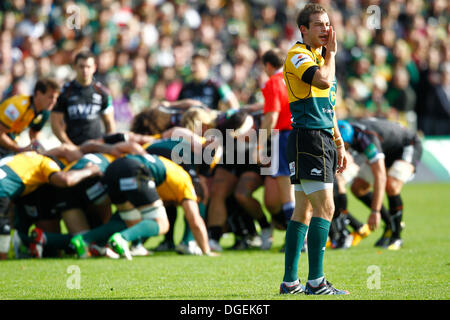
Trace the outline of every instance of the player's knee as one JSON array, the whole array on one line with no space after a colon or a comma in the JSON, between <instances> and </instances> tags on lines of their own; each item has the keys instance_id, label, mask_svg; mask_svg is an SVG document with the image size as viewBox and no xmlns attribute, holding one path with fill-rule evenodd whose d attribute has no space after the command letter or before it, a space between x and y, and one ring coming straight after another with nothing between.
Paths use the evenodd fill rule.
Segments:
<instances>
[{"instance_id":1,"label":"player's knee","mask_svg":"<svg viewBox=\"0 0 450 320\"><path fill-rule=\"evenodd\" d=\"M368 190L370 186L368 183L363 180L359 179L355 179L351 186L351 190L353 194L357 197L359 197L367 193Z\"/></svg>"},{"instance_id":2,"label":"player's knee","mask_svg":"<svg viewBox=\"0 0 450 320\"><path fill-rule=\"evenodd\" d=\"M239 190L239 189L234 192L234 196L237 202L242 204L249 200L251 198L251 194L246 190Z\"/></svg>"},{"instance_id":3,"label":"player's knee","mask_svg":"<svg viewBox=\"0 0 450 320\"><path fill-rule=\"evenodd\" d=\"M395 195L399 194L402 188L403 184L401 181L393 177L388 176L386 183L386 191L387 195Z\"/></svg>"}]
</instances>

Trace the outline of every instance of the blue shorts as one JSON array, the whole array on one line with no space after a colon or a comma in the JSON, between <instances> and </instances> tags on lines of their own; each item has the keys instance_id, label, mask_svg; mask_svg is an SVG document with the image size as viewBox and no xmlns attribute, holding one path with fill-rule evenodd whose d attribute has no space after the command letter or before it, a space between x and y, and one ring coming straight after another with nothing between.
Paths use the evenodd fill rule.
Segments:
<instances>
[{"instance_id":1,"label":"blue shorts","mask_svg":"<svg viewBox=\"0 0 450 320\"><path fill-rule=\"evenodd\" d=\"M278 140L278 152L272 155L272 163L271 165L274 171L273 172L272 177L285 176L290 176L289 163L287 157L287 143L290 131L292 130L283 130L279 131ZM274 149L272 145L272 151ZM275 167L278 166L278 170L277 167Z\"/></svg>"}]
</instances>

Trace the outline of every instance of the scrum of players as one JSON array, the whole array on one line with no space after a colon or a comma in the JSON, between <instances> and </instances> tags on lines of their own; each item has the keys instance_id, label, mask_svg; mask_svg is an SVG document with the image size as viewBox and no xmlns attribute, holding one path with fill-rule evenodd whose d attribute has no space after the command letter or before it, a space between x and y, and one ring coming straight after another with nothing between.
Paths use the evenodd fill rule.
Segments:
<instances>
[{"instance_id":1,"label":"scrum of players","mask_svg":"<svg viewBox=\"0 0 450 320\"><path fill-rule=\"evenodd\" d=\"M274 178L263 171L270 167L270 142L266 137L252 136L252 132L259 133L262 111L256 108L234 109L222 112L198 105L187 108L160 106L144 110L135 116L128 132L106 134L102 138L88 140L78 146L63 144L47 151L36 143L27 148L3 156L0 160L0 258L36 258L75 255L81 258L104 256L132 260L134 256L145 256L153 253L144 245L149 238L163 235L164 239L153 251L174 250L181 254L214 256L223 250L220 241L224 234L233 233L235 242L230 251L254 248L268 250L272 248L274 228L285 231L288 219L280 208L280 196L275 188L270 188ZM339 127L349 155L348 169L335 178L335 212L327 246L332 249L349 248L356 245L384 222L383 236L374 245L396 251L401 248L403 204L400 194L403 184L411 180L421 154L421 145L417 135L393 122L380 119L364 119L353 121L339 121ZM371 210L367 222L360 221L348 211L346 190L348 185L354 195ZM174 244L174 227L180 207L185 220L183 237L180 243ZM265 203L260 203L254 196L254 190L266 186ZM386 193L390 208L385 208L382 202ZM264 214L263 207L267 208L269 215ZM61 220L66 229L61 231Z\"/></svg>"}]
</instances>

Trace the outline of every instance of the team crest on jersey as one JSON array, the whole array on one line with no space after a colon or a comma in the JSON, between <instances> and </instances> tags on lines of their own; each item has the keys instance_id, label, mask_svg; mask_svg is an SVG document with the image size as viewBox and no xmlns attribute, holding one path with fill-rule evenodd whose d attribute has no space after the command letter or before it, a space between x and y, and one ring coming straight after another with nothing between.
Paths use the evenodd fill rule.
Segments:
<instances>
[{"instance_id":1,"label":"team crest on jersey","mask_svg":"<svg viewBox=\"0 0 450 320\"><path fill-rule=\"evenodd\" d=\"M330 87L329 92L329 100L330 104L334 107L336 102L336 95L337 87L336 82L333 82L333 85Z\"/></svg>"}]
</instances>

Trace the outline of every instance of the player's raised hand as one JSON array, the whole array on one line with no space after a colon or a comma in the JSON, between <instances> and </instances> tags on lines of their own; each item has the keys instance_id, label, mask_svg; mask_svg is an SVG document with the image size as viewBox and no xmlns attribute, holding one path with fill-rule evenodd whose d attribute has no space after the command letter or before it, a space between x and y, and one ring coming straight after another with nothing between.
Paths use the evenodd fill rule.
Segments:
<instances>
[{"instance_id":1,"label":"player's raised hand","mask_svg":"<svg viewBox=\"0 0 450 320\"><path fill-rule=\"evenodd\" d=\"M329 52L336 53L337 51L337 43L336 34L333 27L331 26L330 25L328 32L328 41L326 45L326 47Z\"/></svg>"}]
</instances>

